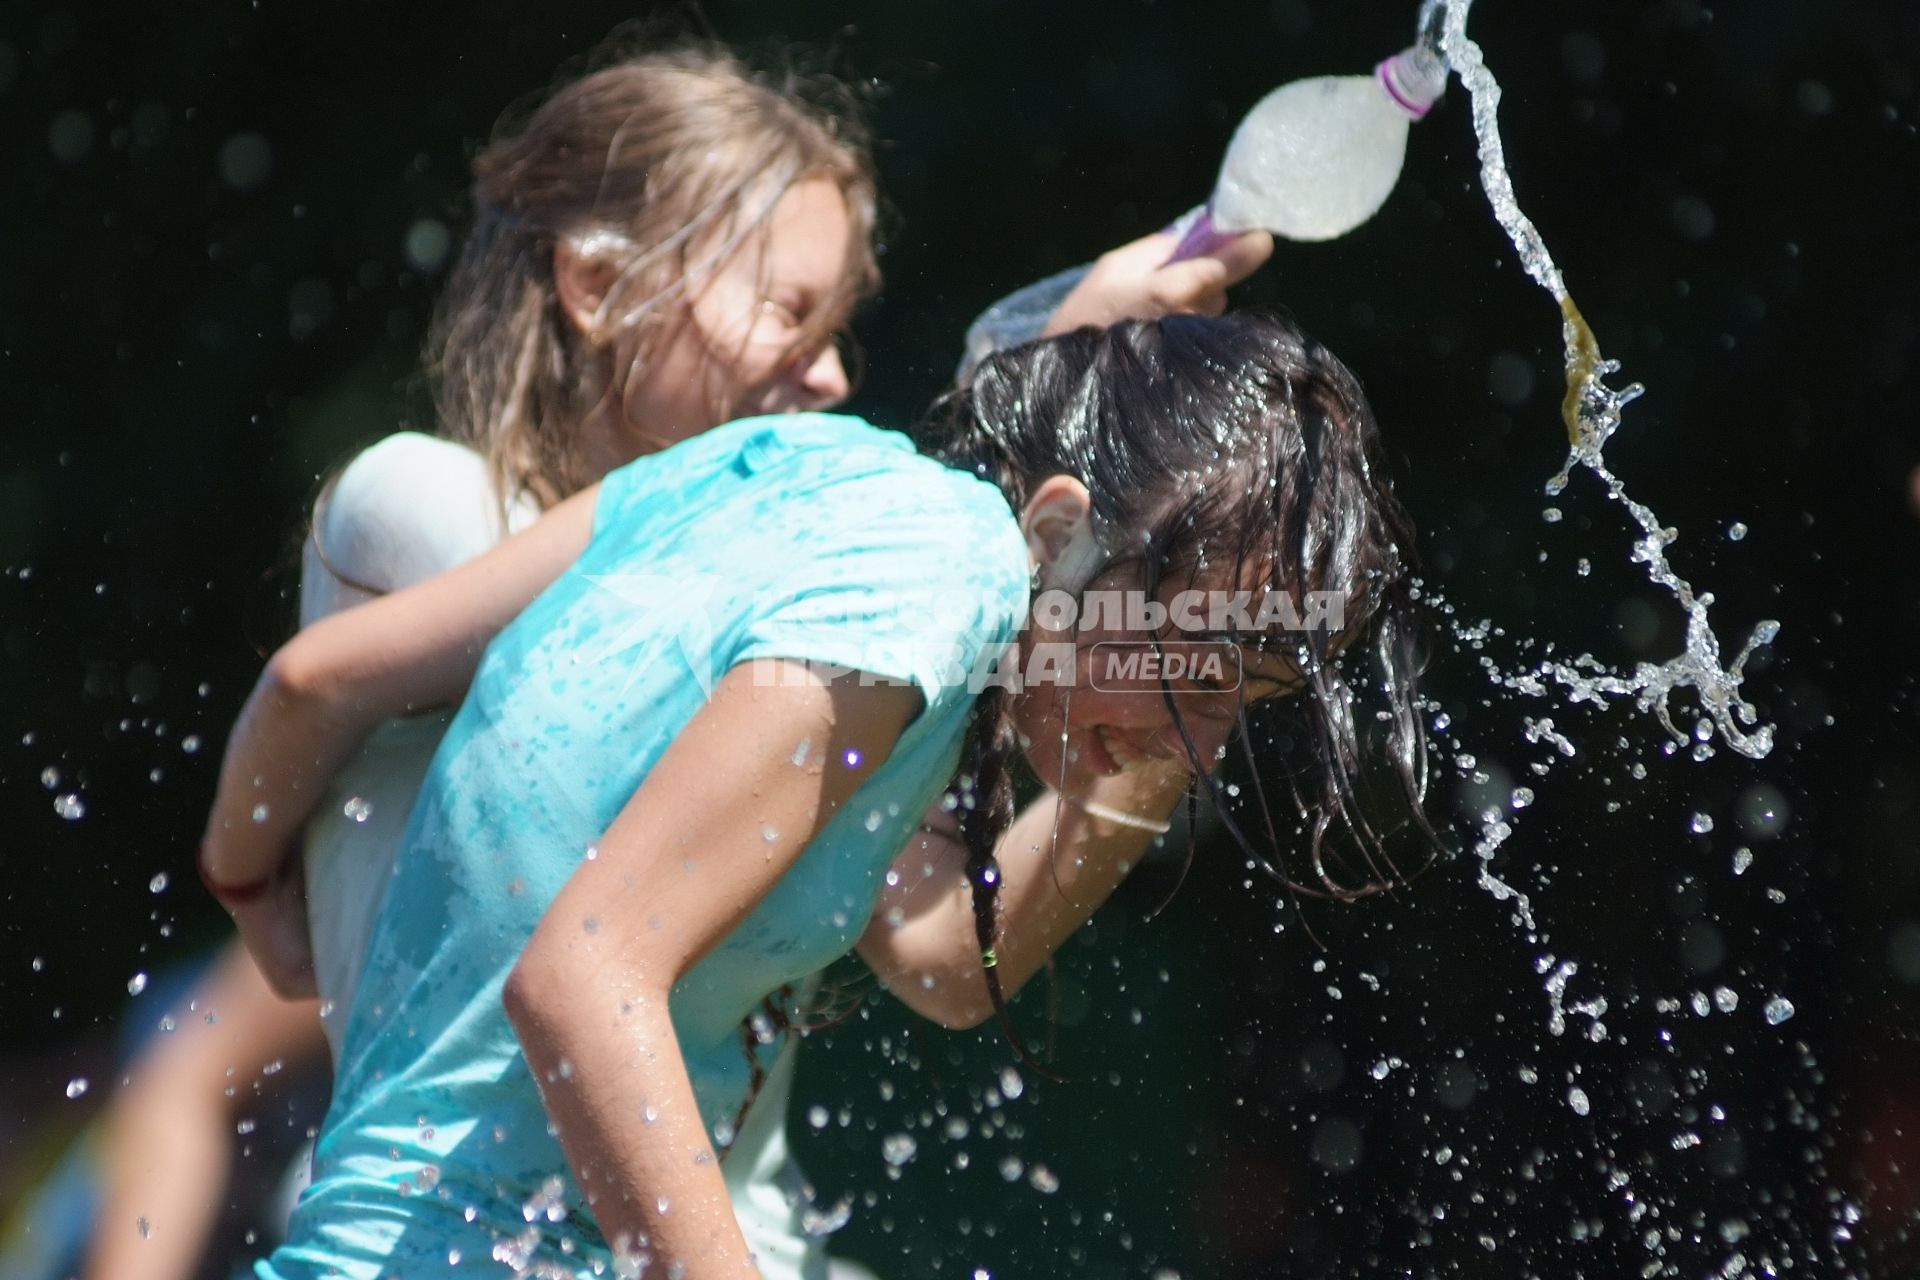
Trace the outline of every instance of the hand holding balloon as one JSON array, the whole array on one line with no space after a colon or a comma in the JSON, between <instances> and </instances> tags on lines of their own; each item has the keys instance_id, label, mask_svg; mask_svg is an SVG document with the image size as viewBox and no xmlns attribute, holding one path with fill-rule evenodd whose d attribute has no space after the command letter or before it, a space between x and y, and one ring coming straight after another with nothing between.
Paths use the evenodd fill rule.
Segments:
<instances>
[{"instance_id":1,"label":"hand holding balloon","mask_svg":"<svg viewBox=\"0 0 1920 1280\"><path fill-rule=\"evenodd\" d=\"M1262 230L1220 237L1205 254L1173 260L1169 256L1178 240L1168 232L1153 233L1103 254L1061 303L1048 322L1042 336L1053 336L1085 325L1104 326L1129 318L1151 319L1170 314L1191 313L1218 315L1225 311L1228 289L1251 275L1267 261L1273 250L1273 238Z\"/></svg>"}]
</instances>

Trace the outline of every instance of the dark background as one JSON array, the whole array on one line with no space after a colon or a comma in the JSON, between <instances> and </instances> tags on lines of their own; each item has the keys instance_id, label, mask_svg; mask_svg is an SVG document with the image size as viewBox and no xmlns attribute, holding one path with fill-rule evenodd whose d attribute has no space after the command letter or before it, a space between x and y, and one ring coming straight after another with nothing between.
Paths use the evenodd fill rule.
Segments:
<instances>
[{"instance_id":1,"label":"dark background","mask_svg":"<svg viewBox=\"0 0 1920 1280\"><path fill-rule=\"evenodd\" d=\"M839 1247L892 1275L1477 1276L1915 1275L1920 1194L1920 742L1914 731L1916 324L1920 11L1901 3L1581 4L1480 0L1471 26L1507 92L1501 114L1515 183L1609 355L1646 388L1608 454L1634 494L1679 530L1675 567L1715 597L1714 623L1730 648L1763 616L1785 624L1748 688L1781 740L1768 760L1670 757L1650 715L1544 706L1496 691L1442 626L1430 683L1454 722L1432 805L1441 818L1534 786L1496 871L1532 897L1536 935L1477 886L1471 857L1443 862L1394 899L1295 910L1215 843L1159 918L1172 869L1149 866L1062 957L1058 1060L1073 1082L990 1095L1011 1056L996 1034L949 1036L879 1000L806 1055L793 1129L825 1199L854 1199ZM290 563L316 482L357 446L424 417L417 354L437 286L436 227L461 235L465 160L506 103L540 89L634 9L605 5L260 3L0 7L0 1208L103 1098L112 1025L147 1017L127 980L189 959L220 935L221 916L192 883L190 854L231 716L289 617ZM871 81L889 220L885 295L858 323L872 369L854 407L887 424L910 421L949 374L968 318L1002 292L1158 225L1202 197L1238 113L1285 79L1362 71L1410 35L1412 3L779 4L714 2L705 20L747 47L832 46L841 71ZM1520 272L1481 195L1460 88L1413 135L1403 184L1377 219L1334 245L1283 245L1244 299L1288 309L1368 384L1435 586L1461 617L1504 627L1487 651L1510 667L1548 641L1622 665L1675 652L1679 618L1629 562L1625 519L1583 475L1546 523L1541 485L1562 463L1557 313ZM1607 999L1603 1039L1550 1030L1546 956L1579 961L1568 1000ZM1550 713L1580 753L1540 781L1521 718ZM881 1141L904 1131L918 1153L893 1177ZM1039 991L1019 1004L1032 1035L1047 1021ZM1797 1010L1776 1027L1761 1012L1776 994Z\"/></svg>"}]
</instances>

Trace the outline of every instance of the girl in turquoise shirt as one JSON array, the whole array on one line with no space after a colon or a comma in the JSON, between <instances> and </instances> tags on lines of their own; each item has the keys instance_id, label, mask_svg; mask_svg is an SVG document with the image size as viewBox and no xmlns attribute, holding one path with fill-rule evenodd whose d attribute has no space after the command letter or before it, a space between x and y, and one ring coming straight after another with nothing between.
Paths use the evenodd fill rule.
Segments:
<instances>
[{"instance_id":1,"label":"girl in turquoise shirt","mask_svg":"<svg viewBox=\"0 0 1920 1280\"><path fill-rule=\"evenodd\" d=\"M202 861L252 944L288 887L278 871L315 793L369 725L409 708L467 696L422 789L344 1041L338 1104L320 1136L314 1184L263 1277L451 1274L473 1259L536 1274L593 1275L654 1260L691 1279L754 1275L718 1164L754 1086L761 1000L855 946L902 999L954 1026L987 1017L1108 894L1183 793L1204 785L1252 700L1299 692L1326 780L1307 856L1326 888L1350 890L1336 847L1377 870L1384 855L1350 785L1363 756L1335 653L1370 637L1395 766L1415 799L1423 770L1414 712L1405 522L1372 458L1375 429L1356 383L1331 355L1271 318L1142 321L1040 342L988 360L926 435L932 458L860 420L822 415L739 421L628 465L471 565L314 625L274 656L231 739ZM1100 678L1101 649L1130 643L1164 655L1175 639L1232 654L1227 676ZM1050 792L1012 825L1008 774L1021 750ZM1282 601L1234 614L1186 607L1188 596ZM1080 608L1102 598L1173 605L1163 622L1144 610ZM896 857L910 843L924 851L919 874L900 875ZM1248 851L1277 864L1270 820Z\"/></svg>"}]
</instances>

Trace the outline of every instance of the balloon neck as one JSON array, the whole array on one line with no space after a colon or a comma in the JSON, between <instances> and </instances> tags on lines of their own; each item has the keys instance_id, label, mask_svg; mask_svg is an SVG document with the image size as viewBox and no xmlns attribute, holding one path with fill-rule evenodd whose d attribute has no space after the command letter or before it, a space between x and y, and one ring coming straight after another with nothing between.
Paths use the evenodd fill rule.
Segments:
<instances>
[{"instance_id":1,"label":"balloon neck","mask_svg":"<svg viewBox=\"0 0 1920 1280\"><path fill-rule=\"evenodd\" d=\"M1212 254L1231 243L1241 233L1223 230L1215 223L1210 205L1201 209L1190 223L1168 261L1170 263Z\"/></svg>"},{"instance_id":2,"label":"balloon neck","mask_svg":"<svg viewBox=\"0 0 1920 1280\"><path fill-rule=\"evenodd\" d=\"M1377 64L1375 75L1389 99L1410 118L1416 120L1423 118L1444 93L1447 73L1445 65L1429 50L1415 45Z\"/></svg>"}]
</instances>

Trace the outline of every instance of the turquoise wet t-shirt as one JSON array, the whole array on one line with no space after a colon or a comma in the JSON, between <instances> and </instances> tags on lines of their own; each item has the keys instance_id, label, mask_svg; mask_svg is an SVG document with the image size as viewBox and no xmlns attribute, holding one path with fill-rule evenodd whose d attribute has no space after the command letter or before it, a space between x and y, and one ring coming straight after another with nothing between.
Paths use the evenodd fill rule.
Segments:
<instances>
[{"instance_id":1,"label":"turquoise wet t-shirt","mask_svg":"<svg viewBox=\"0 0 1920 1280\"><path fill-rule=\"evenodd\" d=\"M611 1274L607 1247L584 1208L500 1000L505 979L549 903L728 667L757 656L807 659L914 681L926 702L892 753L753 913L675 989L671 1011L705 1121L722 1137L747 1095L751 1071L741 1025L769 992L813 973L851 948L864 928L886 868L953 775L972 702L966 675L1010 641L1026 606L1026 547L999 490L917 454L905 438L848 416L800 415L737 421L626 466L604 480L591 542L580 560L493 641L431 767L412 816L346 1031L332 1107L317 1143L313 1183L294 1214L287 1243L258 1268L262 1277Z\"/></svg>"}]
</instances>

